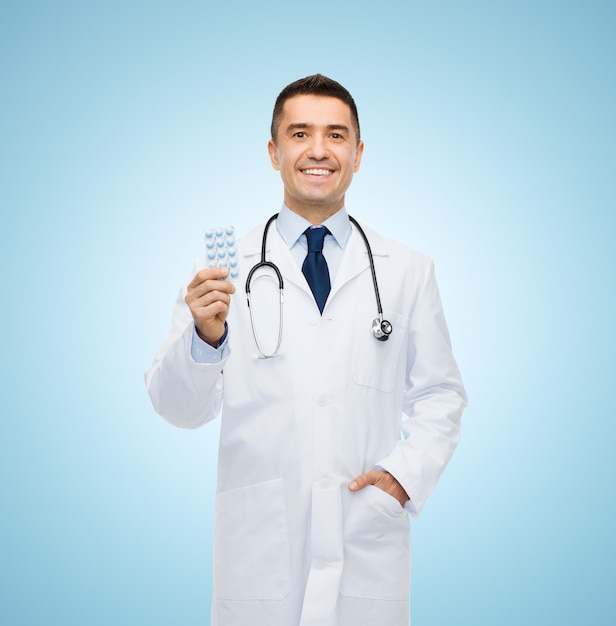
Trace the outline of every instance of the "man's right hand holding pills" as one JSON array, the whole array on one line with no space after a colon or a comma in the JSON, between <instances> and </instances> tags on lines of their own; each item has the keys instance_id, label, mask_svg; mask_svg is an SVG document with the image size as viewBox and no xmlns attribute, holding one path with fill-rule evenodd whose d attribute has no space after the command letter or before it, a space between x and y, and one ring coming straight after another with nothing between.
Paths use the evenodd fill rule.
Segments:
<instances>
[{"instance_id":1,"label":"man's right hand holding pills","mask_svg":"<svg viewBox=\"0 0 616 626\"><path fill-rule=\"evenodd\" d=\"M228 268L216 267L199 271L188 286L185 300L192 314L199 337L215 349L224 333L226 319L228 314L231 296L235 291L234 285L225 279L229 272Z\"/></svg>"}]
</instances>

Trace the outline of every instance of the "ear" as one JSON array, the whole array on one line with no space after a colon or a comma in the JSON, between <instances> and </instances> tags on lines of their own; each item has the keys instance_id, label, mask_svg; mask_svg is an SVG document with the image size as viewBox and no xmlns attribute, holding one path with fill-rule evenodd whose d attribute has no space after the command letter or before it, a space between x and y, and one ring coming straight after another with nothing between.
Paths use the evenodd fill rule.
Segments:
<instances>
[{"instance_id":1,"label":"ear","mask_svg":"<svg viewBox=\"0 0 616 626\"><path fill-rule=\"evenodd\" d=\"M354 172L357 172L359 170L364 148L364 142L360 141L358 145L356 150L356 154L354 164Z\"/></svg>"},{"instance_id":2,"label":"ear","mask_svg":"<svg viewBox=\"0 0 616 626\"><path fill-rule=\"evenodd\" d=\"M272 166L276 170L280 170L280 166L278 156L278 151L276 145L271 138L268 143L268 150Z\"/></svg>"}]
</instances>

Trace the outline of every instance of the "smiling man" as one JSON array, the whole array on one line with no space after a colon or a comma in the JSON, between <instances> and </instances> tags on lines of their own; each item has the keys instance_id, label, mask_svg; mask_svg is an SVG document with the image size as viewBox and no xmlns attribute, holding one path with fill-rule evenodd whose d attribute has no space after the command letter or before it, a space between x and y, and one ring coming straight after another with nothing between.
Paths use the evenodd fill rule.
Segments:
<instances>
[{"instance_id":1,"label":"smiling man","mask_svg":"<svg viewBox=\"0 0 616 626\"><path fill-rule=\"evenodd\" d=\"M345 194L355 172L359 170L364 145L359 136L359 126L353 122L351 110L345 102L334 97L307 95L297 95L285 101L281 113L275 112L271 139L268 144L268 148L273 167L280 172L284 187L285 205L294 212L305 217L314 224L320 224L343 207Z\"/></svg>"},{"instance_id":2,"label":"smiling man","mask_svg":"<svg viewBox=\"0 0 616 626\"><path fill-rule=\"evenodd\" d=\"M407 626L410 622L410 516L418 515L452 455L459 439L459 423L467 399L451 349L431 259L359 225L345 210L345 194L364 154L356 105L346 88L326 77L317 74L297 81L284 88L275 103L268 150L273 168L281 173L284 203L278 214L238 241L241 277L252 297L247 307L223 268L206 268L202 259L195 266L192 280L180 290L171 327L145 380L155 409L177 427L196 428L222 414L217 482L212 625L225 626Z\"/></svg>"}]
</instances>

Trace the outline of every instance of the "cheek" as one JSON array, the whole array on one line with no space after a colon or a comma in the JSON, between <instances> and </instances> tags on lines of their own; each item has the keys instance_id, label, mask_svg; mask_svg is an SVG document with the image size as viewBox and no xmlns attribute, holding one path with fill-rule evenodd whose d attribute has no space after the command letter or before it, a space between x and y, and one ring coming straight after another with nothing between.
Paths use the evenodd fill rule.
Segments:
<instances>
[{"instance_id":1,"label":"cheek","mask_svg":"<svg viewBox=\"0 0 616 626\"><path fill-rule=\"evenodd\" d=\"M293 168L292 167L289 161L282 158L279 162L280 165L279 168L282 173L287 173L291 172Z\"/></svg>"}]
</instances>

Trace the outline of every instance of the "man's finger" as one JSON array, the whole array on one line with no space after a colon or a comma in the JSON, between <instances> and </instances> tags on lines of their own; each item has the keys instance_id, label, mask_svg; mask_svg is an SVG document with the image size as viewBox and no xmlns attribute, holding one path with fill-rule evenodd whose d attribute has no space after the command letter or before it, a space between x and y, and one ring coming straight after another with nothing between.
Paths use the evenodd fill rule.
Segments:
<instances>
[{"instance_id":1,"label":"man's finger","mask_svg":"<svg viewBox=\"0 0 616 626\"><path fill-rule=\"evenodd\" d=\"M221 267L216 267L214 268L209 268L201 270L195 275L192 281L188 284L188 289L193 288L208 280L213 279L221 279L226 277L229 272L229 268Z\"/></svg>"},{"instance_id":2,"label":"man's finger","mask_svg":"<svg viewBox=\"0 0 616 626\"><path fill-rule=\"evenodd\" d=\"M349 489L352 491L358 491L366 487L366 486L375 484L375 483L379 476L379 472L373 469L372 471L365 473L359 475L353 479L349 485Z\"/></svg>"}]
</instances>

